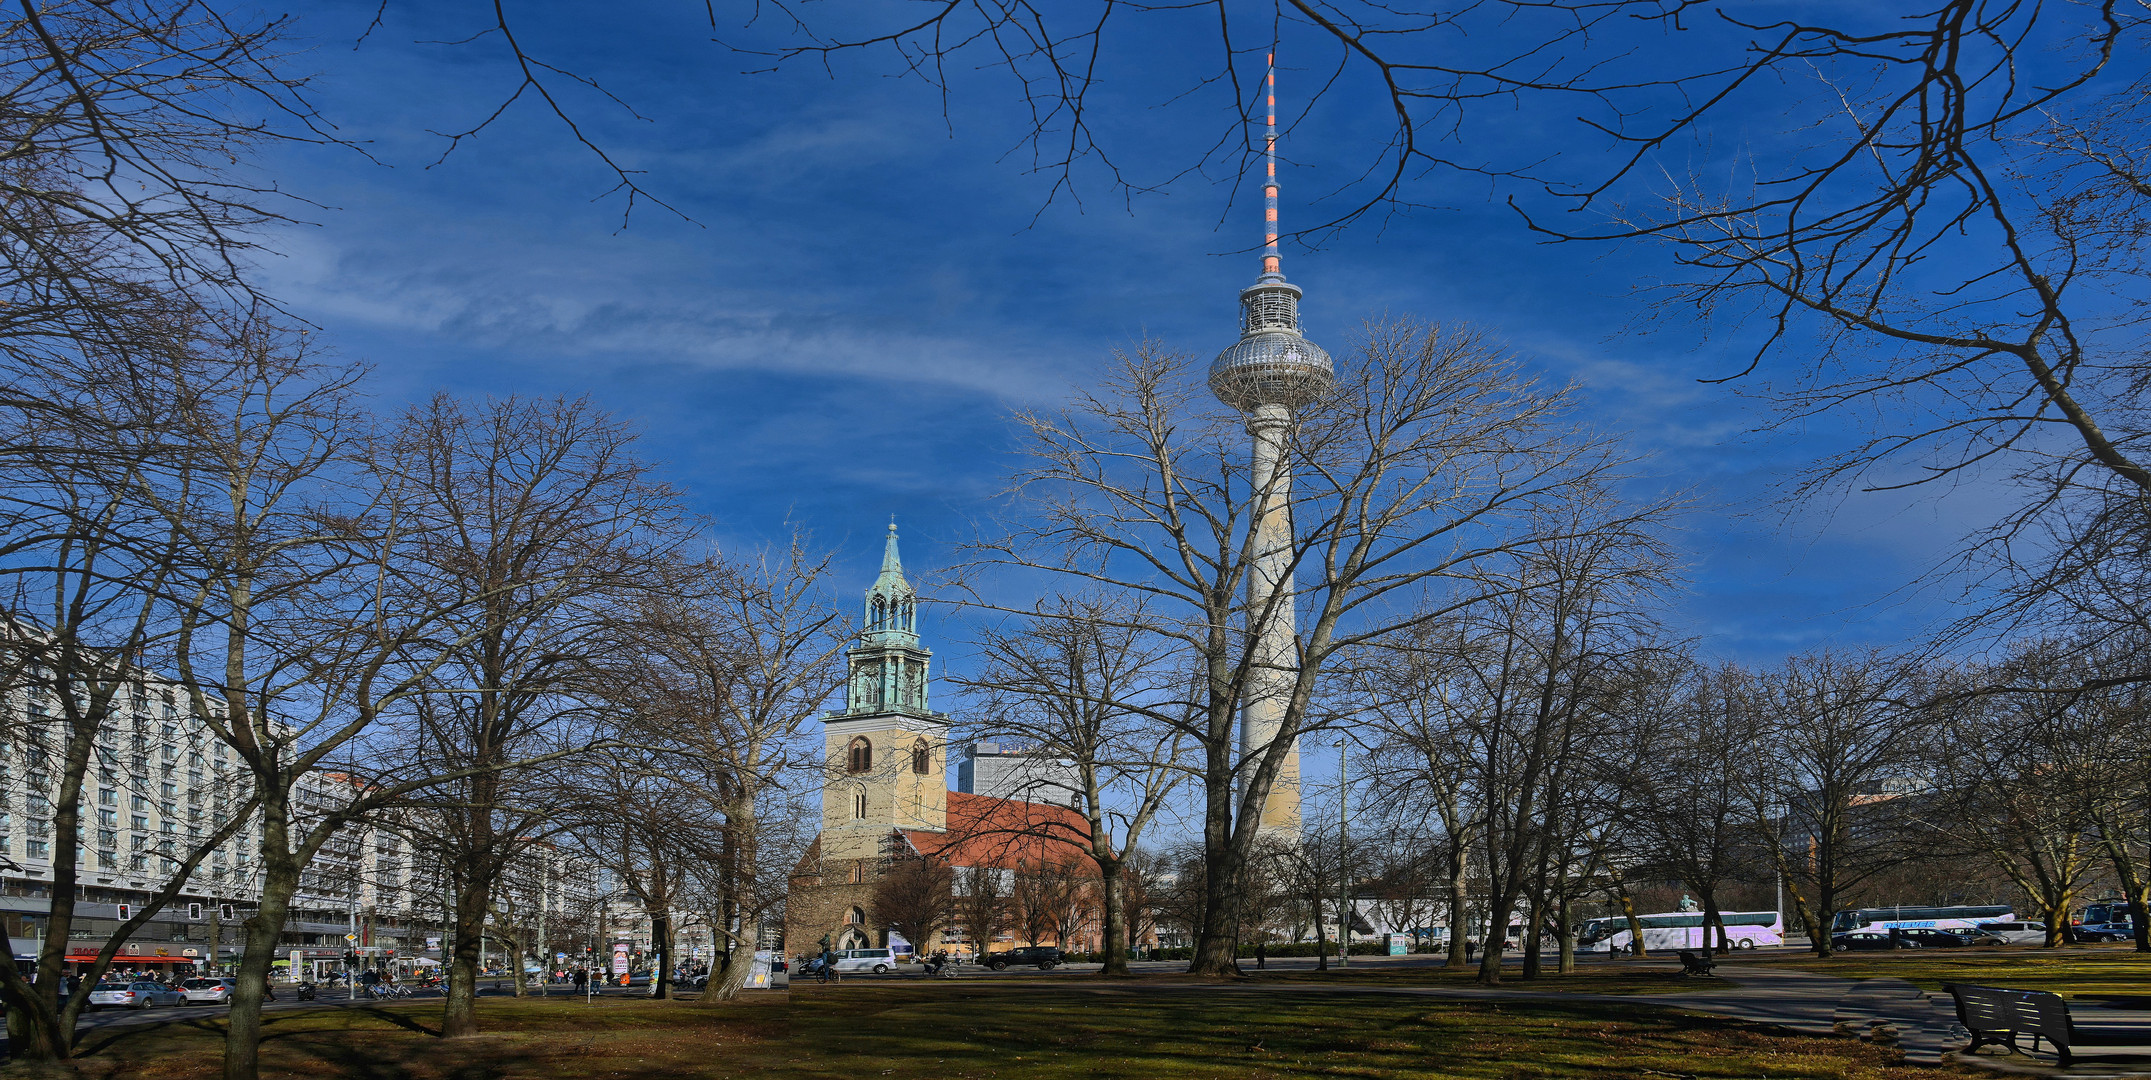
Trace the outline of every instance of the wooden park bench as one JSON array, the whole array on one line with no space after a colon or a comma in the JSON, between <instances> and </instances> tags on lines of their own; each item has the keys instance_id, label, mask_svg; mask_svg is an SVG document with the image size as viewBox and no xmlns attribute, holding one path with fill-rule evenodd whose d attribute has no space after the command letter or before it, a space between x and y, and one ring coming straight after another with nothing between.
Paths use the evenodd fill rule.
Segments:
<instances>
[{"instance_id":1,"label":"wooden park bench","mask_svg":"<svg viewBox=\"0 0 2151 1080\"><path fill-rule=\"evenodd\" d=\"M2036 1052L2042 1039L2051 1046L2062 1064L2067 1066L2076 1050L2091 1047L2151 1046L2151 1026L2077 1023L2063 997L2049 992L1955 984L1946 984L1955 1002L1959 1022L1971 1033L1972 1040L1963 1052L1970 1052L1987 1043L2007 1046L2014 1051L2026 1049L2018 1044L2021 1036L2031 1035L2030 1052Z\"/></svg>"},{"instance_id":2,"label":"wooden park bench","mask_svg":"<svg viewBox=\"0 0 2151 1080\"><path fill-rule=\"evenodd\" d=\"M1682 965L1682 975L1687 976L1713 976L1713 961L1709 952L1698 952L1690 950L1682 950L1677 953Z\"/></svg>"}]
</instances>

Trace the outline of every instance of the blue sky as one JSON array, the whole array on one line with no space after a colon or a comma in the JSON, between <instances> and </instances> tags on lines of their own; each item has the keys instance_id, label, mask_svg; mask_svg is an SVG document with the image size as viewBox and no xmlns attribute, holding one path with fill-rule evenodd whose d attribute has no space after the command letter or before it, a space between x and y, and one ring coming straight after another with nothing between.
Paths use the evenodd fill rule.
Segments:
<instances>
[{"instance_id":1,"label":"blue sky","mask_svg":"<svg viewBox=\"0 0 2151 1080\"><path fill-rule=\"evenodd\" d=\"M444 389L467 394L585 394L642 426L646 448L734 549L776 538L795 520L845 559L847 596L871 580L883 524L896 513L915 570L944 564L967 519L985 510L1013 461L1009 410L1058 400L1112 349L1147 335L1207 356L1234 338L1236 291L1254 278L1260 200L1200 175L1127 201L1093 176L1071 200L1025 169L1022 114L987 75L965 75L950 118L933 89L862 62L748 75L751 61L713 44L698 5L658 2L532 11L520 27L531 49L604 83L641 117L585 93L569 95L585 131L690 220L646 204L625 224L608 175L547 113L525 101L439 164L442 131L470 126L515 85L497 44L435 45L480 27L458 6L389 5L384 25L354 48L374 4L312 4L300 23L322 112L381 162L337 147L271 147L263 165L282 185L324 207L273 238L266 282L346 356L371 363L384 407ZM1356 323L1385 312L1487 326L1553 378L1580 382L1588 418L1651 453L1645 486L1693 486L1704 501L1678 535L1693 569L1675 621L1713 653L1758 663L1806 646L1897 642L1946 611L1947 594L1902 591L1989 509L1977 489L1938 502L1869 495L1789 508L1776 486L1841 435L1830 428L1752 435L1762 416L1734 392L1694 381L1743 366L1735 338L1637 331L1651 314L1634 286L1658 270L1650 249L1541 244L1480 184L1434 177L1420 194L1441 207L1369 221L1286 257L1311 336L1345 356ZM1215 138L1224 115L1150 108L1160 91L1139 72L1175 58L1169 33L1133 48L1132 73L1097 103L1114 114L1124 162L1157 172ZM1379 104L1346 88L1291 133L1283 199L1288 227L1354 166L1329 163L1380 123ZM944 657L960 654L955 627L928 625Z\"/></svg>"}]
</instances>

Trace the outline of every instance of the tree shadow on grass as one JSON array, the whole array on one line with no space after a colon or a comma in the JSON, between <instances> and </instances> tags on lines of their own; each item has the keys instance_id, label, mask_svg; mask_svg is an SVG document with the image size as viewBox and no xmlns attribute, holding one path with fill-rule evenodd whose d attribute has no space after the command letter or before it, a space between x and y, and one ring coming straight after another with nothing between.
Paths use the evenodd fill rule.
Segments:
<instances>
[{"instance_id":1,"label":"tree shadow on grass","mask_svg":"<svg viewBox=\"0 0 2151 1080\"><path fill-rule=\"evenodd\" d=\"M222 1039L224 1028L221 1016L203 1016L196 1018L176 1018L153 1025L149 1024L107 1027L78 1032L74 1052L78 1058L100 1053L129 1040L176 1031L196 1033Z\"/></svg>"},{"instance_id":2,"label":"tree shadow on grass","mask_svg":"<svg viewBox=\"0 0 2151 1080\"><path fill-rule=\"evenodd\" d=\"M427 1025L416 1018L410 1010L358 1006L344 1008L343 1015L355 1018L371 1018L417 1034L438 1038L442 1033L440 1028ZM265 1021L263 1040L265 1044L275 1040L319 1032L325 1029L317 1027L293 1027L287 1022L283 1031L277 1031L278 1022L295 1020L307 1014L293 1014ZM345 1023L346 1028L354 1025Z\"/></svg>"}]
</instances>

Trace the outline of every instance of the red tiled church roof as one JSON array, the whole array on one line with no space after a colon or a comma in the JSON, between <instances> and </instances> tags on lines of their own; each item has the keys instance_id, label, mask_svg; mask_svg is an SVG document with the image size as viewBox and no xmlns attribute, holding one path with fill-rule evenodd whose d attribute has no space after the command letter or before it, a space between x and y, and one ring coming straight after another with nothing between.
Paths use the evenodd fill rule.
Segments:
<instances>
[{"instance_id":1,"label":"red tiled church roof","mask_svg":"<svg viewBox=\"0 0 2151 1080\"><path fill-rule=\"evenodd\" d=\"M953 866L1014 868L1020 863L1031 866L1073 864L1080 869L1095 869L1086 856L1090 830L1088 819L1067 806L988 797L952 790L947 795L947 831L902 830L912 847L923 855L941 859Z\"/></svg>"}]
</instances>

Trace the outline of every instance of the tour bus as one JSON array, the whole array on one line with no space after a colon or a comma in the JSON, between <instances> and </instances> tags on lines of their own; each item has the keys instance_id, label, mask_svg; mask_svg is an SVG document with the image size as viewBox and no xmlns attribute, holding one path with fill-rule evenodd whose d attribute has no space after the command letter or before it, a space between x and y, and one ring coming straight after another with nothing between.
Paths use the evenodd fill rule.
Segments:
<instances>
[{"instance_id":1,"label":"tour bus","mask_svg":"<svg viewBox=\"0 0 2151 1080\"><path fill-rule=\"evenodd\" d=\"M1715 930L1704 926L1704 914L1699 911L1640 914L1645 950L1700 948L1715 945ZM1727 940L1734 948L1745 949L1783 944L1783 926L1779 912L1721 912ZM1624 915L1588 920L1577 940L1579 949L1605 951L1630 949L1633 941L1628 920Z\"/></svg>"},{"instance_id":2,"label":"tour bus","mask_svg":"<svg viewBox=\"0 0 2151 1080\"><path fill-rule=\"evenodd\" d=\"M1968 932L1982 923L2015 920L2013 909L2007 905L1934 907L1916 906L1840 910L1831 921L1831 933L1835 935L1863 929L1886 930L1892 928L1932 928Z\"/></svg>"}]
</instances>

